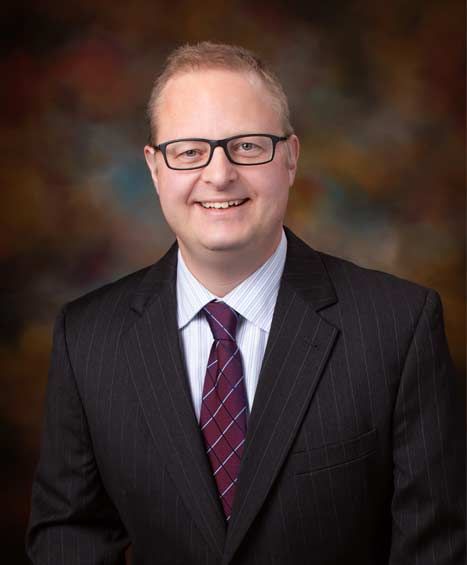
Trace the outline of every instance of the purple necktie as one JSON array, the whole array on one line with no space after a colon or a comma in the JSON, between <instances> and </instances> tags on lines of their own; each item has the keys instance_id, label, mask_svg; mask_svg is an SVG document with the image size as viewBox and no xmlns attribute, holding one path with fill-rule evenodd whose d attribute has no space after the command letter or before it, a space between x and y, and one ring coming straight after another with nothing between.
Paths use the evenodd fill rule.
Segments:
<instances>
[{"instance_id":1,"label":"purple necktie","mask_svg":"<svg viewBox=\"0 0 467 565\"><path fill-rule=\"evenodd\" d=\"M226 519L230 519L238 474L246 435L247 403L240 351L235 340L237 323L239 315L225 303L220 301L212 301L203 308L213 334L214 340L209 357L204 384L200 420L200 426L203 433L207 452L216 482Z\"/></svg>"}]
</instances>

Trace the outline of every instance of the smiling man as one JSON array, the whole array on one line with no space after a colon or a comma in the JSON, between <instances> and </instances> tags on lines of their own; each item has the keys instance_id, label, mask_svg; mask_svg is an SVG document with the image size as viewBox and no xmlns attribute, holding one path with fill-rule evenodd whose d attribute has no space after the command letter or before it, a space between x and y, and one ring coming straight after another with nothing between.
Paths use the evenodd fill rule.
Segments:
<instances>
[{"instance_id":1,"label":"smiling man","mask_svg":"<svg viewBox=\"0 0 467 565\"><path fill-rule=\"evenodd\" d=\"M150 102L151 141L143 150L165 217L177 240L160 262L65 305L56 322L41 455L34 485L27 549L34 564L117 565L123 562L125 549L131 545L135 565L234 565L290 564L369 565L462 565L465 561L464 508L464 453L462 409L444 331L441 302L436 291L317 252L282 225L296 171L300 145L290 123L286 97L276 77L251 53L238 47L205 42L176 49L155 84Z\"/></svg>"},{"instance_id":2,"label":"smiling man","mask_svg":"<svg viewBox=\"0 0 467 565\"><path fill-rule=\"evenodd\" d=\"M268 260L280 242L289 189L295 177L298 155L298 139L293 133L286 113L278 111L274 95L257 73L250 69L208 68L174 73L162 87L154 109L153 137L165 143L145 147L145 154L166 220L176 235L181 254L190 272L213 293L223 296ZM216 147L212 140L223 142Z\"/></svg>"}]
</instances>

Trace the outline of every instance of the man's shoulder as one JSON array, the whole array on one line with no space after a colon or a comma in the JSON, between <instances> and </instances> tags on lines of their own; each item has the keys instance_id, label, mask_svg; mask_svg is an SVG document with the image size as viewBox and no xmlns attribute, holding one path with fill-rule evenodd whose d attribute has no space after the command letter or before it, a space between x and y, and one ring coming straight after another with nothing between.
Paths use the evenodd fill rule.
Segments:
<instances>
[{"instance_id":1,"label":"man's shoulder","mask_svg":"<svg viewBox=\"0 0 467 565\"><path fill-rule=\"evenodd\" d=\"M67 316L78 317L85 315L88 319L93 316L102 317L117 316L128 311L131 306L137 302L138 297L148 296L157 291L158 284L173 277L176 265L176 246L172 245L162 257L152 264L130 273L95 289L69 302L64 306Z\"/></svg>"},{"instance_id":2,"label":"man's shoulder","mask_svg":"<svg viewBox=\"0 0 467 565\"><path fill-rule=\"evenodd\" d=\"M431 289L419 283L399 275L383 270L359 264L358 260L352 260L323 252L317 251L323 262L330 276L335 280L343 282L365 282L369 284L384 284L391 288L403 289L410 293L420 294L424 294Z\"/></svg>"},{"instance_id":3,"label":"man's shoulder","mask_svg":"<svg viewBox=\"0 0 467 565\"><path fill-rule=\"evenodd\" d=\"M293 255L295 260L308 266L301 271L316 280L328 280L332 285L338 300L354 299L365 300L372 300L377 304L389 300L404 303L415 306L423 306L428 297L438 296L437 292L430 288L419 283L386 271L360 265L352 260L318 250L312 247L292 233L287 229L290 251Z\"/></svg>"},{"instance_id":4,"label":"man's shoulder","mask_svg":"<svg viewBox=\"0 0 467 565\"><path fill-rule=\"evenodd\" d=\"M152 266L147 266L96 288L68 302L63 308L67 315L67 319L71 321L86 318L89 322L94 318L112 317L121 314L129 308L132 298L136 292Z\"/></svg>"},{"instance_id":5,"label":"man's shoulder","mask_svg":"<svg viewBox=\"0 0 467 565\"><path fill-rule=\"evenodd\" d=\"M439 294L433 289L403 277L381 270L362 266L353 261L319 251L317 251L332 282L339 300L366 301L376 308L384 308L391 305L394 309L407 308L415 313L420 312L428 300L439 301Z\"/></svg>"}]
</instances>

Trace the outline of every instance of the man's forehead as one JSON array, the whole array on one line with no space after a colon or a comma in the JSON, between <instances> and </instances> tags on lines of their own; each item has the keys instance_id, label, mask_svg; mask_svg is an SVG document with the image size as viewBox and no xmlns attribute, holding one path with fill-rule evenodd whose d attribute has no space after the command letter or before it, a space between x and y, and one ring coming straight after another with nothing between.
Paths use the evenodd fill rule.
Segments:
<instances>
[{"instance_id":1,"label":"man's forehead","mask_svg":"<svg viewBox=\"0 0 467 565\"><path fill-rule=\"evenodd\" d=\"M168 80L161 94L161 102L164 98L164 94L170 91L170 97L175 96L187 90L192 93L197 90L202 91L208 88L221 90L235 84L242 84L243 88L257 92L266 88L260 77L252 71L219 67L207 67L205 68L180 70Z\"/></svg>"}]
</instances>

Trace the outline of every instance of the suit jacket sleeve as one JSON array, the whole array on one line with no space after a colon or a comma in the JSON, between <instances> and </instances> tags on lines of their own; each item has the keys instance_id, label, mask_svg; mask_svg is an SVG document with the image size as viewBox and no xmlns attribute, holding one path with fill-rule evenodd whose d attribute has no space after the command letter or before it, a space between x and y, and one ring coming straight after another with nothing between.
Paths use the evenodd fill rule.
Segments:
<instances>
[{"instance_id":1,"label":"suit jacket sleeve","mask_svg":"<svg viewBox=\"0 0 467 565\"><path fill-rule=\"evenodd\" d=\"M393 432L394 494L392 502L392 540L390 565L414 564L461 565L465 564L465 538L464 521L465 483L462 403L445 336L441 303L437 292L430 290L418 320L414 318L415 330L404 364L394 413Z\"/></svg>"},{"instance_id":2,"label":"suit jacket sleeve","mask_svg":"<svg viewBox=\"0 0 467 565\"><path fill-rule=\"evenodd\" d=\"M115 565L124 563L124 548L129 544L127 535L116 510L106 493L101 481L87 427L86 417L75 380L67 346L65 330L65 307L58 317L55 325L53 350L46 399L45 417L40 458L33 486L31 515L27 536L26 547L28 555L35 565L50 563L57 565L81 564L94 565Z\"/></svg>"}]
</instances>

